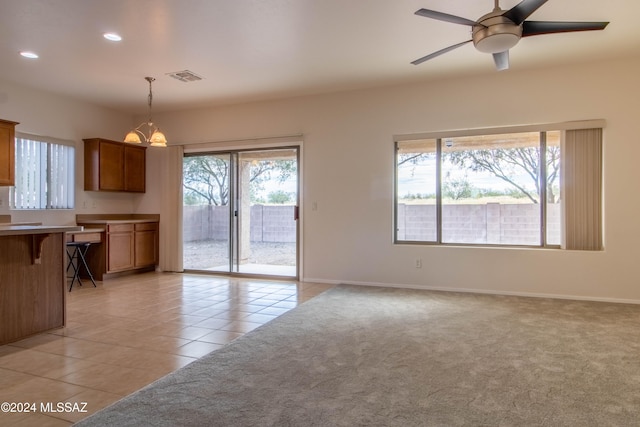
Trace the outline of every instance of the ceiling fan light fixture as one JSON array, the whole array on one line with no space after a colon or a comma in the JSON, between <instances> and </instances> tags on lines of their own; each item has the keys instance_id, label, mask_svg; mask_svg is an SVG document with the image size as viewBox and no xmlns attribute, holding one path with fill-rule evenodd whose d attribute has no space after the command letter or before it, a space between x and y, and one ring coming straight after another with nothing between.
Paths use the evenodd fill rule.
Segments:
<instances>
[{"instance_id":1,"label":"ceiling fan light fixture","mask_svg":"<svg viewBox=\"0 0 640 427\"><path fill-rule=\"evenodd\" d=\"M504 33L500 34L494 34L479 38L478 42L474 37L474 45L478 51L485 53L498 53L507 51L516 45L520 39L518 35L510 33Z\"/></svg>"},{"instance_id":2,"label":"ceiling fan light fixture","mask_svg":"<svg viewBox=\"0 0 640 427\"><path fill-rule=\"evenodd\" d=\"M501 15L502 11L498 9L493 12L481 18L473 28L472 33L472 37L475 48L481 52L494 54L507 51L516 45L522 36L522 26L516 24Z\"/></svg>"}]
</instances>

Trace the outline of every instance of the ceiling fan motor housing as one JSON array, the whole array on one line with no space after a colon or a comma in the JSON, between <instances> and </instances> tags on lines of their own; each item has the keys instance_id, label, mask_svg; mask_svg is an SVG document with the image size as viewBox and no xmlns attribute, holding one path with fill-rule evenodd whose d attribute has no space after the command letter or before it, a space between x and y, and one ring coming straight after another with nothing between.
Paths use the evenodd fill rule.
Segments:
<instances>
[{"instance_id":1,"label":"ceiling fan motor housing","mask_svg":"<svg viewBox=\"0 0 640 427\"><path fill-rule=\"evenodd\" d=\"M516 45L522 36L522 26L501 15L505 12L498 9L480 18L472 29L472 37L474 45L477 50L486 53L498 53L506 51Z\"/></svg>"}]
</instances>

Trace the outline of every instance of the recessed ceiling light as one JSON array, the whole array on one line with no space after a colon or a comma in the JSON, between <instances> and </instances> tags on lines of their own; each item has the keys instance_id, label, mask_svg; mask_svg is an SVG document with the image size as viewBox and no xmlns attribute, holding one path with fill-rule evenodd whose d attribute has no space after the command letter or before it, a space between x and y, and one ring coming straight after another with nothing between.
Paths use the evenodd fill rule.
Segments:
<instances>
[{"instance_id":1,"label":"recessed ceiling light","mask_svg":"<svg viewBox=\"0 0 640 427\"><path fill-rule=\"evenodd\" d=\"M26 58L32 59L36 59L40 57L36 54L36 53L28 51L24 51L20 52L20 55Z\"/></svg>"},{"instance_id":2,"label":"recessed ceiling light","mask_svg":"<svg viewBox=\"0 0 640 427\"><path fill-rule=\"evenodd\" d=\"M110 41L121 41L122 39L123 38L119 35L115 33L104 33L103 36L106 39Z\"/></svg>"}]
</instances>

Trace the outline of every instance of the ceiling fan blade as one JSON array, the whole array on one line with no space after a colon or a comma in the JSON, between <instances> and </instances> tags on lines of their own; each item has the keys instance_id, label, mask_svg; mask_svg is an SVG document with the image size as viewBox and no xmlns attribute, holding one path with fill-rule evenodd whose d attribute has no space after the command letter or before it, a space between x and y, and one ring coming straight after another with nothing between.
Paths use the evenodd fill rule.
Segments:
<instances>
[{"instance_id":1,"label":"ceiling fan blade","mask_svg":"<svg viewBox=\"0 0 640 427\"><path fill-rule=\"evenodd\" d=\"M603 30L610 22L561 22L539 21L525 21L523 24L523 28L522 37L545 34L568 32Z\"/></svg>"},{"instance_id":2,"label":"ceiling fan blade","mask_svg":"<svg viewBox=\"0 0 640 427\"><path fill-rule=\"evenodd\" d=\"M416 10L415 14L421 16L452 23L472 26L476 25L476 22L465 18L436 11L425 9L421 9L417 11Z\"/></svg>"},{"instance_id":3,"label":"ceiling fan blade","mask_svg":"<svg viewBox=\"0 0 640 427\"><path fill-rule=\"evenodd\" d=\"M413 65L417 65L453 50L459 47L472 41L473 40L468 40L448 47L435 52L430 54L411 62Z\"/></svg>"},{"instance_id":4,"label":"ceiling fan blade","mask_svg":"<svg viewBox=\"0 0 640 427\"><path fill-rule=\"evenodd\" d=\"M519 25L525 21L529 16L545 3L549 0L524 0L509 10L505 12L502 16L507 18L514 22L515 24Z\"/></svg>"},{"instance_id":5,"label":"ceiling fan blade","mask_svg":"<svg viewBox=\"0 0 640 427\"><path fill-rule=\"evenodd\" d=\"M500 71L509 69L509 50L497 53L494 53L493 56L494 62L497 70Z\"/></svg>"}]
</instances>

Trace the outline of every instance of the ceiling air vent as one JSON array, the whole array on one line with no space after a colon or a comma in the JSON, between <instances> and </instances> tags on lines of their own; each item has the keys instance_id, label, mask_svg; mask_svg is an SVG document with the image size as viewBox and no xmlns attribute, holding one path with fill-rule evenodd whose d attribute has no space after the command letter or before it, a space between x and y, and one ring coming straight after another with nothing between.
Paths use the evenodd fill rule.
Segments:
<instances>
[{"instance_id":1,"label":"ceiling air vent","mask_svg":"<svg viewBox=\"0 0 640 427\"><path fill-rule=\"evenodd\" d=\"M167 73L167 75L183 82L189 82L198 81L203 79L202 77L188 70L183 70L185 71L180 71L169 73Z\"/></svg>"}]
</instances>

